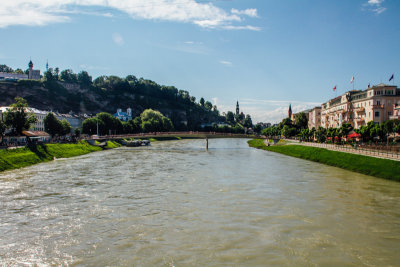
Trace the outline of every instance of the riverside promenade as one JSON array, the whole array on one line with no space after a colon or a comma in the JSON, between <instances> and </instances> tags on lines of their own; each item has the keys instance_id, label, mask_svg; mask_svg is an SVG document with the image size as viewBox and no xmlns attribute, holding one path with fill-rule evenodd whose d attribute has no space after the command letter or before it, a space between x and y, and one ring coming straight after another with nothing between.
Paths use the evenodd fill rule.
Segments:
<instances>
[{"instance_id":1,"label":"riverside promenade","mask_svg":"<svg viewBox=\"0 0 400 267\"><path fill-rule=\"evenodd\" d=\"M286 141L290 143L290 144L308 146L328 149L329 150L342 152L355 154L378 158L387 159L398 161L400 161L400 154L392 151L375 149L369 149L362 147L354 147L347 145L326 144L322 143L302 142L301 142L297 140L283 139Z\"/></svg>"}]
</instances>

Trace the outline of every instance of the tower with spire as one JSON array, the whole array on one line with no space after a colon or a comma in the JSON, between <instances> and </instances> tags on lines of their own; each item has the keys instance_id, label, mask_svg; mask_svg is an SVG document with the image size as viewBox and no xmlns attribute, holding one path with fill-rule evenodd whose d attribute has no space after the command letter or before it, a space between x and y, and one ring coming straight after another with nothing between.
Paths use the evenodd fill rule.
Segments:
<instances>
[{"instance_id":1,"label":"tower with spire","mask_svg":"<svg viewBox=\"0 0 400 267\"><path fill-rule=\"evenodd\" d=\"M32 61L31 58L28 64L29 69L28 70L28 79L39 80L40 78L40 70L34 70L33 67L34 66Z\"/></svg>"},{"instance_id":2,"label":"tower with spire","mask_svg":"<svg viewBox=\"0 0 400 267\"><path fill-rule=\"evenodd\" d=\"M292 113L291 104L289 105L288 114L288 118L291 119L292 115Z\"/></svg>"},{"instance_id":3,"label":"tower with spire","mask_svg":"<svg viewBox=\"0 0 400 267\"><path fill-rule=\"evenodd\" d=\"M49 67L48 63L48 59L46 63L46 72L47 72Z\"/></svg>"},{"instance_id":4,"label":"tower with spire","mask_svg":"<svg viewBox=\"0 0 400 267\"><path fill-rule=\"evenodd\" d=\"M237 100L236 109L236 115L239 115L240 110L239 109L239 103Z\"/></svg>"}]
</instances>

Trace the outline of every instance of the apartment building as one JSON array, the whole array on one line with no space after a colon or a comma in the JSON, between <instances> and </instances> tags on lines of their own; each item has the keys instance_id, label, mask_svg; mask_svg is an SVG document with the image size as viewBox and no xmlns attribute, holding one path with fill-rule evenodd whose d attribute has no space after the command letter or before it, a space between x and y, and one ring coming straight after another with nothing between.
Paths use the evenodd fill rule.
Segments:
<instances>
[{"instance_id":1,"label":"apartment building","mask_svg":"<svg viewBox=\"0 0 400 267\"><path fill-rule=\"evenodd\" d=\"M325 128L333 127L336 128L340 127L344 123L350 123L353 127L357 129L361 126L373 121L380 124L389 119L394 115L395 106L400 104L400 89L395 86L383 84L379 84L364 90L352 90L338 97L332 99L327 102L322 104L321 109L321 126Z\"/></svg>"},{"instance_id":2,"label":"apartment building","mask_svg":"<svg viewBox=\"0 0 400 267\"><path fill-rule=\"evenodd\" d=\"M308 128L311 129L313 128L318 129L321 125L321 108L320 106L318 107L314 107L314 108L310 110L308 117Z\"/></svg>"}]
</instances>

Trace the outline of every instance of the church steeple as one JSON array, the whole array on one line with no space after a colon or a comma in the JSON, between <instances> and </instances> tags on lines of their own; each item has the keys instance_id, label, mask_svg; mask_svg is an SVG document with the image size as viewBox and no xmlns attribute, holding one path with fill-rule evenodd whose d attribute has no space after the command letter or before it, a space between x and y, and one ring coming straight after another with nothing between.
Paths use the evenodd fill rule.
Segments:
<instances>
[{"instance_id":1,"label":"church steeple","mask_svg":"<svg viewBox=\"0 0 400 267\"><path fill-rule=\"evenodd\" d=\"M239 109L239 103L237 100L236 109L236 115L239 115L240 110Z\"/></svg>"},{"instance_id":2,"label":"church steeple","mask_svg":"<svg viewBox=\"0 0 400 267\"><path fill-rule=\"evenodd\" d=\"M292 114L291 103L289 106L288 114L288 118L291 119Z\"/></svg>"},{"instance_id":3,"label":"church steeple","mask_svg":"<svg viewBox=\"0 0 400 267\"><path fill-rule=\"evenodd\" d=\"M48 67L49 67L48 63L48 59L47 61L46 66L46 71L48 71Z\"/></svg>"},{"instance_id":4,"label":"church steeple","mask_svg":"<svg viewBox=\"0 0 400 267\"><path fill-rule=\"evenodd\" d=\"M29 69L33 69L33 64L31 60L30 60L28 64Z\"/></svg>"}]
</instances>

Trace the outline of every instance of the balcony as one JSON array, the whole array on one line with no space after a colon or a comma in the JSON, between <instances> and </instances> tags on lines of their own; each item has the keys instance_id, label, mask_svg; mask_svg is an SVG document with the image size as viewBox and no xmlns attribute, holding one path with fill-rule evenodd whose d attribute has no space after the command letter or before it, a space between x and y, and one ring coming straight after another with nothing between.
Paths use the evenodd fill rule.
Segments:
<instances>
[{"instance_id":1,"label":"balcony","mask_svg":"<svg viewBox=\"0 0 400 267\"><path fill-rule=\"evenodd\" d=\"M365 108L363 107L359 107L354 109L356 113L365 113Z\"/></svg>"},{"instance_id":2,"label":"balcony","mask_svg":"<svg viewBox=\"0 0 400 267\"><path fill-rule=\"evenodd\" d=\"M373 105L373 109L384 109L384 105Z\"/></svg>"}]
</instances>

